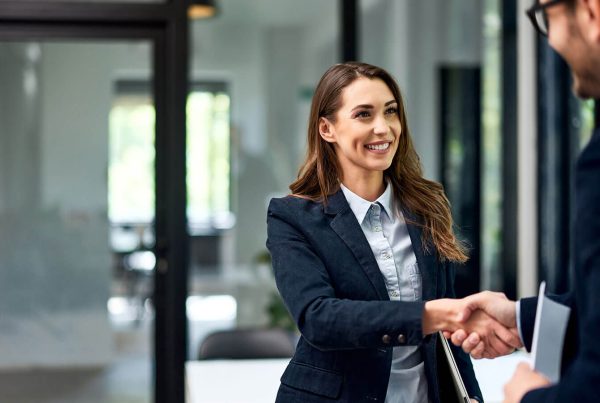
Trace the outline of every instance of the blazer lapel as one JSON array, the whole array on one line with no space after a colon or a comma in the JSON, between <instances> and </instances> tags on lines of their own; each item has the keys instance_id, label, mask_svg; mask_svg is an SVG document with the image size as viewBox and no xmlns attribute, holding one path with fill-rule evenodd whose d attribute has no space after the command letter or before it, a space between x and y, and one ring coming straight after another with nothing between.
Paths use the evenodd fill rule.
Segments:
<instances>
[{"instance_id":1,"label":"blazer lapel","mask_svg":"<svg viewBox=\"0 0 600 403\"><path fill-rule=\"evenodd\" d=\"M354 214L350 208L341 190L330 197L325 208L325 213L331 215L335 215L330 224L331 227L350 249L366 274L374 288L377 294L381 300L389 300L389 298L383 277L380 271L370 246Z\"/></svg>"},{"instance_id":2,"label":"blazer lapel","mask_svg":"<svg viewBox=\"0 0 600 403\"><path fill-rule=\"evenodd\" d=\"M436 256L430 252L425 252L423 249L422 238L422 229L417 225L409 222L418 222L415 216L403 209L403 214L407 223L407 227L422 279L422 298L424 301L431 300L438 298L437 294L438 284L438 268Z\"/></svg>"}]
</instances>

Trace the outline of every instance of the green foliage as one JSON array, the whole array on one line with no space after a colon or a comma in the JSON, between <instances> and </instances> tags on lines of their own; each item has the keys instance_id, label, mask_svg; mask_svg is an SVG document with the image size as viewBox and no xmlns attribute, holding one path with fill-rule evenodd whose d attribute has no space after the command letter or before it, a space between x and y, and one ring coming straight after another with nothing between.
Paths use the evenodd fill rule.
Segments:
<instances>
[{"instance_id":1,"label":"green foliage","mask_svg":"<svg viewBox=\"0 0 600 403\"><path fill-rule=\"evenodd\" d=\"M284 304L278 292L272 292L271 294L269 303L267 307L267 311L269 315L269 326L274 327L286 329L286 330L298 333L298 330L296 325Z\"/></svg>"}]
</instances>

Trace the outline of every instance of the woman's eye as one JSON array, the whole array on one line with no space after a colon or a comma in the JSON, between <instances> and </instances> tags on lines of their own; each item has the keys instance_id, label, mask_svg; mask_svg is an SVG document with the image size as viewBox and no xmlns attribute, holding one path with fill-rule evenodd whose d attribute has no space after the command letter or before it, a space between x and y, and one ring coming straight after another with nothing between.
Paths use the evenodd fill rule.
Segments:
<instances>
[{"instance_id":1,"label":"woman's eye","mask_svg":"<svg viewBox=\"0 0 600 403\"><path fill-rule=\"evenodd\" d=\"M361 112L357 112L355 116L357 118L365 118L370 116L370 115L368 111L359 111Z\"/></svg>"},{"instance_id":2,"label":"woman's eye","mask_svg":"<svg viewBox=\"0 0 600 403\"><path fill-rule=\"evenodd\" d=\"M393 114L397 114L398 110L396 107L391 107L387 109L386 110L386 114L393 115Z\"/></svg>"}]
</instances>

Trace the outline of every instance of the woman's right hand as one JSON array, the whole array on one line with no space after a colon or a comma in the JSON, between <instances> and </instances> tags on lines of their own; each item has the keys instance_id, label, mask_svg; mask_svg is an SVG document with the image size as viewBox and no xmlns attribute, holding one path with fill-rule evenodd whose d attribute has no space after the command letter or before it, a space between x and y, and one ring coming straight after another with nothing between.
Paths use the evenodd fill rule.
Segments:
<instances>
[{"instance_id":1,"label":"woman's right hand","mask_svg":"<svg viewBox=\"0 0 600 403\"><path fill-rule=\"evenodd\" d=\"M423 314L423 334L430 334L440 330L445 331L447 336L450 334L464 337L463 342L469 334L469 340L477 339L477 346L482 351L480 357L490 358L507 354L522 346L516 327L507 326L501 323L481 309L475 306L472 299L467 298L461 299L440 299L426 302ZM452 342L457 345L458 338Z\"/></svg>"}]
</instances>

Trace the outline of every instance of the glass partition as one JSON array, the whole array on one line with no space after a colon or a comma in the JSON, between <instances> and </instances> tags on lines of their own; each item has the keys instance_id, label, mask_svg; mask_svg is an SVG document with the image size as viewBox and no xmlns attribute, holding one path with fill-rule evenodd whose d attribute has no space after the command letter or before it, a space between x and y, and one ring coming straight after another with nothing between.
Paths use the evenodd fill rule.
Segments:
<instances>
[{"instance_id":1,"label":"glass partition","mask_svg":"<svg viewBox=\"0 0 600 403\"><path fill-rule=\"evenodd\" d=\"M154 218L154 125L151 96L138 105L136 97L122 97L118 82L134 79L152 80L150 43L146 41L70 42L0 42L0 251L0 349L0 401L37 402L150 402L152 394L153 309L151 301L154 263L152 222Z\"/></svg>"}]
</instances>

